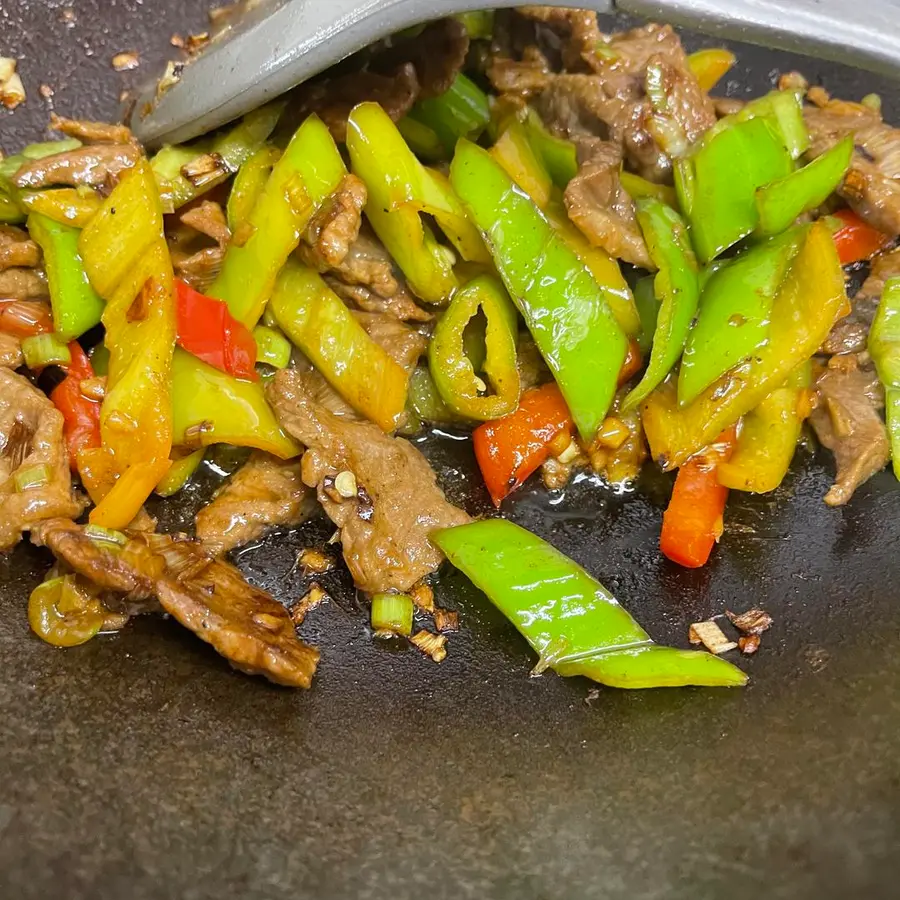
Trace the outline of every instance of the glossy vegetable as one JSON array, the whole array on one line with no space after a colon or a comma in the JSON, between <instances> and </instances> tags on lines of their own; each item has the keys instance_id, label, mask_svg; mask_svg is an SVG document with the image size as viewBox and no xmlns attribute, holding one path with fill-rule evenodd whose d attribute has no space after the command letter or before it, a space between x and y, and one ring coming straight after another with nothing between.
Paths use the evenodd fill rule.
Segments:
<instances>
[{"instance_id":1,"label":"glossy vegetable","mask_svg":"<svg viewBox=\"0 0 900 900\"><path fill-rule=\"evenodd\" d=\"M585 440L590 441L611 405L620 371L627 352L627 340L594 278L533 202L515 186L504 170L487 152L467 141L461 141L451 167L451 181L491 248L495 264L547 364L554 375L579 430Z\"/></svg>"},{"instance_id":2,"label":"glossy vegetable","mask_svg":"<svg viewBox=\"0 0 900 900\"><path fill-rule=\"evenodd\" d=\"M442 142L433 129L409 116L405 116L397 124L397 128L407 145L419 159L426 161L433 162L445 160L448 155Z\"/></svg>"},{"instance_id":3,"label":"glossy vegetable","mask_svg":"<svg viewBox=\"0 0 900 900\"><path fill-rule=\"evenodd\" d=\"M841 224L833 236L841 264L846 265L856 262L869 259L884 248L890 241L890 236L869 225L850 209L844 209L836 212L834 216Z\"/></svg>"},{"instance_id":4,"label":"glossy vegetable","mask_svg":"<svg viewBox=\"0 0 900 900\"><path fill-rule=\"evenodd\" d=\"M710 48L693 52L688 58L688 64L702 89L708 92L712 90L716 85L730 70L736 62L736 57L732 52L724 48Z\"/></svg>"},{"instance_id":5,"label":"glossy vegetable","mask_svg":"<svg viewBox=\"0 0 900 900\"><path fill-rule=\"evenodd\" d=\"M22 353L27 367L34 370L38 370L50 365L68 365L72 359L68 344L57 335L52 333L43 333L24 338L21 343Z\"/></svg>"},{"instance_id":6,"label":"glossy vegetable","mask_svg":"<svg viewBox=\"0 0 900 900\"><path fill-rule=\"evenodd\" d=\"M658 269L653 289L660 302L653 338L650 363L640 383L629 393L624 402L626 411L639 405L654 388L663 380L680 357L698 307L699 289L697 265L684 222L674 210L654 198L642 198L636 202L637 215L651 258Z\"/></svg>"},{"instance_id":7,"label":"glossy vegetable","mask_svg":"<svg viewBox=\"0 0 900 900\"><path fill-rule=\"evenodd\" d=\"M426 302L440 304L448 302L458 283L452 268L456 260L452 250L438 243L430 227L423 222L422 213L429 213L463 258L470 261L489 262L490 258L477 231L467 218L465 212L446 179L421 164L406 144L393 122L377 103L362 103L354 109L348 121L347 144L353 170L366 184L369 196L365 212L374 230L406 277L413 292Z\"/></svg>"},{"instance_id":8,"label":"glossy vegetable","mask_svg":"<svg viewBox=\"0 0 900 900\"><path fill-rule=\"evenodd\" d=\"M437 389L428 367L420 366L413 370L409 380L407 404L407 416L412 419L413 432L420 430L422 422L437 424L456 424L463 421L444 401Z\"/></svg>"},{"instance_id":9,"label":"glossy vegetable","mask_svg":"<svg viewBox=\"0 0 900 900\"><path fill-rule=\"evenodd\" d=\"M253 331L253 335L257 348L257 361L279 369L289 366L292 351L290 343L278 329L263 325L259 325Z\"/></svg>"},{"instance_id":10,"label":"glossy vegetable","mask_svg":"<svg viewBox=\"0 0 900 900\"><path fill-rule=\"evenodd\" d=\"M251 233L240 246L232 242L227 250L220 273L208 291L208 295L225 301L233 317L252 329L257 323L274 288L279 272L299 242L302 233L321 204L336 190L346 171L339 152L328 130L318 117L312 115L299 128L273 169L263 191L246 220Z\"/></svg>"},{"instance_id":11,"label":"glossy vegetable","mask_svg":"<svg viewBox=\"0 0 900 900\"><path fill-rule=\"evenodd\" d=\"M163 497L169 497L181 491L187 484L203 460L205 452L203 448L181 455L174 458L168 471L156 486L155 493Z\"/></svg>"},{"instance_id":12,"label":"glossy vegetable","mask_svg":"<svg viewBox=\"0 0 900 900\"><path fill-rule=\"evenodd\" d=\"M869 335L868 348L885 391L885 413L895 476L900 479L900 278L894 276L886 282L880 303Z\"/></svg>"},{"instance_id":13,"label":"glossy vegetable","mask_svg":"<svg viewBox=\"0 0 900 900\"><path fill-rule=\"evenodd\" d=\"M754 353L767 339L773 302L805 237L807 228L801 227L745 251L733 259L722 261L706 273L696 323L689 332L678 380L678 398L681 405L692 402L699 394L731 368Z\"/></svg>"},{"instance_id":14,"label":"glossy vegetable","mask_svg":"<svg viewBox=\"0 0 900 900\"><path fill-rule=\"evenodd\" d=\"M105 612L98 599L92 596L79 586L75 575L68 575L50 579L37 586L30 595L28 606L29 624L33 632L46 642L59 647L70 647L82 644L94 637L101 630L105 617Z\"/></svg>"},{"instance_id":15,"label":"glossy vegetable","mask_svg":"<svg viewBox=\"0 0 900 900\"><path fill-rule=\"evenodd\" d=\"M530 141L554 183L561 190L565 190L569 183L578 173L578 164L576 147L571 141L556 137L547 130L536 111L528 108L524 123Z\"/></svg>"},{"instance_id":16,"label":"glossy vegetable","mask_svg":"<svg viewBox=\"0 0 900 900\"><path fill-rule=\"evenodd\" d=\"M485 424L476 429L473 434L474 451L488 490L495 505L499 506L503 499L528 479L551 454L551 447L565 435L572 435L573 425L571 414L557 385L552 383L524 392L515 412L508 416Z\"/></svg>"},{"instance_id":17,"label":"glossy vegetable","mask_svg":"<svg viewBox=\"0 0 900 900\"><path fill-rule=\"evenodd\" d=\"M107 467L107 474L97 479L106 491L112 475L120 479L106 497L91 493L97 505L91 514L91 523L119 529L130 524L168 466L172 440L170 373L176 326L176 310L172 266L163 231L162 209L150 165L143 161L123 174L120 181L79 239L79 248L91 285L106 302L102 320L106 331L104 342L110 354L107 388L101 410L102 450L106 463L90 460L91 469Z\"/></svg>"},{"instance_id":18,"label":"glossy vegetable","mask_svg":"<svg viewBox=\"0 0 900 900\"><path fill-rule=\"evenodd\" d=\"M407 594L389 593L379 593L372 596L371 615L371 622L373 629L377 632L387 632L407 636L411 634L414 608L413 600Z\"/></svg>"},{"instance_id":19,"label":"glossy vegetable","mask_svg":"<svg viewBox=\"0 0 900 900\"><path fill-rule=\"evenodd\" d=\"M30 213L27 224L30 237L41 246L53 313L54 330L61 339L67 341L80 336L101 322L104 304L89 282L78 248L80 232L77 228L59 223L38 213Z\"/></svg>"},{"instance_id":20,"label":"glossy vegetable","mask_svg":"<svg viewBox=\"0 0 900 900\"><path fill-rule=\"evenodd\" d=\"M261 383L238 380L179 349L175 351L172 367L174 444L192 450L218 443L263 450L283 460L300 454L301 448L281 429L273 412L267 401Z\"/></svg>"},{"instance_id":21,"label":"glossy vegetable","mask_svg":"<svg viewBox=\"0 0 900 900\"><path fill-rule=\"evenodd\" d=\"M807 165L757 190L756 200L759 219L757 230L761 235L773 235L778 234L790 227L800 215L823 204L840 185L849 167L854 150L853 135L849 135Z\"/></svg>"},{"instance_id":22,"label":"glossy vegetable","mask_svg":"<svg viewBox=\"0 0 900 900\"><path fill-rule=\"evenodd\" d=\"M769 394L784 383L791 373L816 352L831 329L846 301L843 276L828 225L819 221L808 229L801 248L794 259L773 305L768 342L748 360L732 369L704 391L691 403L679 409L675 401L674 385L666 384L649 396L643 407L643 422L653 458L666 470L679 467L691 456L715 440L717 435L753 409Z\"/></svg>"},{"instance_id":23,"label":"glossy vegetable","mask_svg":"<svg viewBox=\"0 0 900 900\"><path fill-rule=\"evenodd\" d=\"M19 192L18 199L22 206L30 213L37 213L57 223L83 229L98 211L103 202L102 197L91 188L80 187L78 188L59 188L29 192Z\"/></svg>"},{"instance_id":24,"label":"glossy vegetable","mask_svg":"<svg viewBox=\"0 0 900 900\"><path fill-rule=\"evenodd\" d=\"M720 464L717 471L719 483L728 488L756 493L764 493L774 490L780 485L788 471L801 435L803 423L812 410L811 398L812 364L806 361L791 375L785 385L773 391L753 410L743 417L739 436L730 459Z\"/></svg>"},{"instance_id":25,"label":"glossy vegetable","mask_svg":"<svg viewBox=\"0 0 900 900\"><path fill-rule=\"evenodd\" d=\"M600 583L582 568L536 536L509 521L494 518L432 533L432 540L506 616L539 655L542 662L565 676L582 675L613 687L644 688L695 684L709 686L740 686L747 682L747 676L728 662L703 652L677 650L658 646Z\"/></svg>"},{"instance_id":26,"label":"glossy vegetable","mask_svg":"<svg viewBox=\"0 0 900 900\"><path fill-rule=\"evenodd\" d=\"M228 196L227 207L227 219L229 228L233 235L242 224L248 220L256 203L263 191L273 168L281 156L281 151L275 147L265 144L240 166Z\"/></svg>"},{"instance_id":27,"label":"glossy vegetable","mask_svg":"<svg viewBox=\"0 0 900 900\"><path fill-rule=\"evenodd\" d=\"M315 271L292 260L284 269L279 278L269 306L279 327L303 352L336 390L349 404L387 432L396 428L405 408L407 385L407 374L380 346L372 340L351 312Z\"/></svg>"},{"instance_id":28,"label":"glossy vegetable","mask_svg":"<svg viewBox=\"0 0 900 900\"><path fill-rule=\"evenodd\" d=\"M659 548L667 558L687 568L696 568L705 565L713 548L723 533L723 515L729 489L721 484L718 475L718 467L730 458L734 446L736 430L732 427L701 453L688 461L679 469L670 502L664 514Z\"/></svg>"},{"instance_id":29,"label":"glossy vegetable","mask_svg":"<svg viewBox=\"0 0 900 900\"><path fill-rule=\"evenodd\" d=\"M515 307L499 280L491 276L483 276L474 280L456 293L448 308L438 321L428 350L432 377L443 400L456 413L467 418L479 420L497 419L514 411L518 405L520 389L519 374L516 365L516 350L518 319ZM465 331L480 310L486 321L485 345L486 353L482 369L486 380L478 376L465 347Z\"/></svg>"},{"instance_id":30,"label":"glossy vegetable","mask_svg":"<svg viewBox=\"0 0 900 900\"><path fill-rule=\"evenodd\" d=\"M794 167L791 156L773 122L767 117L757 117L741 122L736 122L711 137L705 137L693 154L675 163L676 187L682 209L691 227L691 237L698 256L704 264L756 230L759 222L756 200L757 189L791 173Z\"/></svg>"},{"instance_id":31,"label":"glossy vegetable","mask_svg":"<svg viewBox=\"0 0 900 900\"><path fill-rule=\"evenodd\" d=\"M678 194L672 186L649 181L640 176L623 169L619 172L620 184L635 201L644 198L653 198L673 208L678 208Z\"/></svg>"},{"instance_id":32,"label":"glossy vegetable","mask_svg":"<svg viewBox=\"0 0 900 900\"><path fill-rule=\"evenodd\" d=\"M253 380L257 378L255 370L257 354L257 346L253 335L247 327L234 319L225 303L199 293L183 282L176 279L175 284L177 307L177 344L210 365L238 378Z\"/></svg>"},{"instance_id":33,"label":"glossy vegetable","mask_svg":"<svg viewBox=\"0 0 900 900\"><path fill-rule=\"evenodd\" d=\"M464 74L458 74L449 90L439 96L418 101L410 112L410 117L431 129L441 142L448 158L452 154L460 137L477 140L490 121L490 110L486 94Z\"/></svg>"},{"instance_id":34,"label":"glossy vegetable","mask_svg":"<svg viewBox=\"0 0 900 900\"><path fill-rule=\"evenodd\" d=\"M641 325L638 341L639 349L645 355L650 351L659 313L660 303L656 296L654 284L655 276L646 276L639 279L635 284L633 294Z\"/></svg>"},{"instance_id":35,"label":"glossy vegetable","mask_svg":"<svg viewBox=\"0 0 900 900\"><path fill-rule=\"evenodd\" d=\"M792 90L777 90L748 102L737 112L721 119L706 132L701 140L701 146L706 144L723 132L738 124L757 118L765 118L773 128L788 151L792 159L796 160L809 148L810 140L803 113L803 92Z\"/></svg>"},{"instance_id":36,"label":"glossy vegetable","mask_svg":"<svg viewBox=\"0 0 900 900\"><path fill-rule=\"evenodd\" d=\"M531 141L524 125L516 119L511 119L501 133L490 152L491 156L498 162L512 179L534 202L542 211L548 206L554 193L554 187L551 177Z\"/></svg>"},{"instance_id":37,"label":"glossy vegetable","mask_svg":"<svg viewBox=\"0 0 900 900\"><path fill-rule=\"evenodd\" d=\"M100 422L100 403L85 396L82 391L82 382L95 376L89 359L78 342L72 342L69 347L70 359L65 378L50 392L50 399L62 414L64 421L64 430L72 471L77 470L78 453L85 449L99 447L101 443Z\"/></svg>"}]
</instances>

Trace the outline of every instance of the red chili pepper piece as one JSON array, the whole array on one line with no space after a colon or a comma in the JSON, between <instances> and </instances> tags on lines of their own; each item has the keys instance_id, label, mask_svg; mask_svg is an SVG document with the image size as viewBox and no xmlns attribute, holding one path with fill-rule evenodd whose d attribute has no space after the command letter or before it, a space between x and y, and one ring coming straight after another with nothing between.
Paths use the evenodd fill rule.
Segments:
<instances>
[{"instance_id":1,"label":"red chili pepper piece","mask_svg":"<svg viewBox=\"0 0 900 900\"><path fill-rule=\"evenodd\" d=\"M177 313L177 342L180 347L216 368L238 378L256 380L258 376L255 370L257 347L251 331L244 325L233 318L224 302L207 296L193 289L183 282L176 279Z\"/></svg>"},{"instance_id":2,"label":"red chili pepper piece","mask_svg":"<svg viewBox=\"0 0 900 900\"><path fill-rule=\"evenodd\" d=\"M73 471L77 470L77 456L79 449L99 447L101 443L100 424L100 403L82 395L81 385L83 381L94 377L94 372L88 357L77 341L69 343L71 362L66 368L67 374L65 378L50 394L50 399L64 416L64 432L69 453L70 465Z\"/></svg>"},{"instance_id":3,"label":"red chili pepper piece","mask_svg":"<svg viewBox=\"0 0 900 900\"><path fill-rule=\"evenodd\" d=\"M28 337L47 332L53 332L53 323L49 307L41 302L12 299L8 300L0 300L0 331L19 337Z\"/></svg>"},{"instance_id":4,"label":"red chili pepper piece","mask_svg":"<svg viewBox=\"0 0 900 900\"><path fill-rule=\"evenodd\" d=\"M522 395L518 409L510 415L486 423L475 430L473 436L475 453L487 487L494 503L499 506L502 500L535 472L551 453L551 445L558 436L567 431L571 433L574 428L572 417L559 389L554 382L528 391Z\"/></svg>"},{"instance_id":5,"label":"red chili pepper piece","mask_svg":"<svg viewBox=\"0 0 900 900\"><path fill-rule=\"evenodd\" d=\"M890 236L865 223L856 213L849 209L844 209L834 213L835 217L841 220L844 224L834 235L834 239L838 252L840 263L844 265L868 259L884 248L890 240Z\"/></svg>"},{"instance_id":6,"label":"red chili pepper piece","mask_svg":"<svg viewBox=\"0 0 900 900\"><path fill-rule=\"evenodd\" d=\"M706 563L723 530L723 516L728 490L719 483L716 469L719 462L727 461L730 457L736 441L736 427L732 427L722 434L713 445L692 458L679 469L670 503L664 515L660 543L661 550L667 558L685 567L698 568Z\"/></svg>"}]
</instances>

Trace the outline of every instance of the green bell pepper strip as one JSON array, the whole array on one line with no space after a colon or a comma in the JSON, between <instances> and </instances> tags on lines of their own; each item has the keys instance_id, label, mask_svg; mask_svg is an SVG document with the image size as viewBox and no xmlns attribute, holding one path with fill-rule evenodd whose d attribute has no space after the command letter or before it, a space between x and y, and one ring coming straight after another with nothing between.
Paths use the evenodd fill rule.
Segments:
<instances>
[{"instance_id":1,"label":"green bell pepper strip","mask_svg":"<svg viewBox=\"0 0 900 900\"><path fill-rule=\"evenodd\" d=\"M171 466L166 474L156 487L155 493L163 497L170 497L184 489L202 462L206 451L201 448L173 460Z\"/></svg>"},{"instance_id":2,"label":"green bell pepper strip","mask_svg":"<svg viewBox=\"0 0 900 900\"><path fill-rule=\"evenodd\" d=\"M411 372L408 386L407 413L411 413L421 422L436 424L457 425L464 421L446 404L438 391L429 368L420 365Z\"/></svg>"},{"instance_id":3,"label":"green bell pepper strip","mask_svg":"<svg viewBox=\"0 0 900 900\"><path fill-rule=\"evenodd\" d=\"M658 646L601 583L570 559L533 534L507 520L491 519L433 532L429 539L467 576L511 622L546 664L564 676L582 675L612 687L639 688L692 685L711 686L743 686L748 676L728 662L703 651L688 651Z\"/></svg>"},{"instance_id":4,"label":"green bell pepper strip","mask_svg":"<svg viewBox=\"0 0 900 900\"><path fill-rule=\"evenodd\" d=\"M66 341L75 339L100 323L105 304L91 286L78 250L80 230L54 221L37 213L31 213L26 221L30 237L37 242L43 253L51 302L55 332Z\"/></svg>"},{"instance_id":5,"label":"green bell pepper strip","mask_svg":"<svg viewBox=\"0 0 900 900\"><path fill-rule=\"evenodd\" d=\"M675 181L681 207L691 227L691 237L698 257L705 264L757 229L759 219L756 203L756 189L793 172L794 164L778 133L767 118L759 117L737 123L722 131L712 140L704 141L693 154L677 161L675 167Z\"/></svg>"},{"instance_id":6,"label":"green bell pepper strip","mask_svg":"<svg viewBox=\"0 0 900 900\"><path fill-rule=\"evenodd\" d=\"M799 227L759 245L748 249L733 259L719 261L711 270L702 287L698 317L687 339L678 380L678 399L681 406L690 403L733 366L752 355L767 340L772 304L790 266L804 239L807 228Z\"/></svg>"},{"instance_id":7,"label":"green bell pepper strip","mask_svg":"<svg viewBox=\"0 0 900 900\"><path fill-rule=\"evenodd\" d=\"M273 132L285 106L285 102L276 102L259 108L246 115L237 125L210 141L203 141L190 146L165 146L151 159L151 165L158 182L163 202L173 209L177 209L225 181L256 153ZM202 186L196 186L182 174L182 167L207 154L214 154L222 160L223 166L222 174L205 182Z\"/></svg>"},{"instance_id":8,"label":"green bell pepper strip","mask_svg":"<svg viewBox=\"0 0 900 900\"><path fill-rule=\"evenodd\" d=\"M656 296L654 285L655 276L646 276L639 279L635 284L633 291L634 300L641 322L641 330L637 338L639 347L643 356L647 355L651 348L660 309L660 303Z\"/></svg>"},{"instance_id":9,"label":"green bell pepper strip","mask_svg":"<svg viewBox=\"0 0 900 900\"><path fill-rule=\"evenodd\" d=\"M496 266L562 392L581 435L591 442L614 399L618 376L627 353L627 341L594 277L528 196L521 191L488 152L465 140L459 143L451 168L451 181L492 252Z\"/></svg>"},{"instance_id":10,"label":"green bell pepper strip","mask_svg":"<svg viewBox=\"0 0 900 900\"><path fill-rule=\"evenodd\" d=\"M435 385L446 404L456 413L467 418L483 421L502 417L514 411L518 405L520 386L516 352L518 321L516 309L499 280L491 276L483 276L474 280L456 293L447 309L437 322L429 349L430 368ZM468 325L481 309L486 319L484 374L495 393L483 394L484 384L476 374L473 362L465 352L465 333Z\"/></svg>"},{"instance_id":11,"label":"green bell pepper strip","mask_svg":"<svg viewBox=\"0 0 900 900\"><path fill-rule=\"evenodd\" d=\"M556 186L561 190L565 190L569 183L578 173L577 149L571 141L556 137L547 130L536 111L529 107L524 122L529 140Z\"/></svg>"},{"instance_id":12,"label":"green bell pepper strip","mask_svg":"<svg viewBox=\"0 0 900 900\"><path fill-rule=\"evenodd\" d=\"M257 345L257 361L278 369L286 368L290 362L292 352L290 343L280 331L270 326L260 325L253 330L253 336Z\"/></svg>"},{"instance_id":13,"label":"green bell pepper strip","mask_svg":"<svg viewBox=\"0 0 900 900\"><path fill-rule=\"evenodd\" d=\"M654 282L654 291L660 302L653 339L650 362L642 379L624 400L623 409L627 411L638 406L666 376L681 356L699 301L699 286L697 265L684 222L675 210L656 199L644 197L636 202L637 215L651 258L658 269Z\"/></svg>"},{"instance_id":14,"label":"green bell pepper strip","mask_svg":"<svg viewBox=\"0 0 900 900\"><path fill-rule=\"evenodd\" d=\"M314 270L292 260L284 268L277 281L269 306L281 330L309 359L347 403L388 432L396 428L405 409L408 378L407 373L368 334L352 313Z\"/></svg>"},{"instance_id":15,"label":"green bell pepper strip","mask_svg":"<svg viewBox=\"0 0 900 900\"><path fill-rule=\"evenodd\" d=\"M397 122L397 128L404 140L417 157L426 161L435 162L447 159L448 155L443 144L435 131L421 122L407 115Z\"/></svg>"},{"instance_id":16,"label":"green bell pepper strip","mask_svg":"<svg viewBox=\"0 0 900 900\"><path fill-rule=\"evenodd\" d=\"M229 228L233 234L241 225L248 220L256 203L263 191L273 168L282 154L278 148L266 144L254 153L238 170L227 201L227 217Z\"/></svg>"},{"instance_id":17,"label":"green bell pepper strip","mask_svg":"<svg viewBox=\"0 0 900 900\"><path fill-rule=\"evenodd\" d=\"M554 185L549 173L530 140L523 124L517 120L511 119L503 130L490 150L490 154L503 168L512 179L534 202L542 210L546 210L554 194Z\"/></svg>"},{"instance_id":18,"label":"green bell pepper strip","mask_svg":"<svg viewBox=\"0 0 900 900\"><path fill-rule=\"evenodd\" d=\"M488 263L490 259L478 232L467 218L458 199L443 176L423 166L408 147L393 122L377 103L368 102L356 106L348 119L347 144L353 170L366 184L368 196L365 212L373 228L404 274L413 292L427 303L445 304L459 285L453 270L455 254L437 241L432 231L422 220L421 213L431 214L441 229L465 260Z\"/></svg>"},{"instance_id":19,"label":"green bell pepper strip","mask_svg":"<svg viewBox=\"0 0 900 900\"><path fill-rule=\"evenodd\" d=\"M667 383L652 393L642 407L642 419L652 456L664 471L678 468L693 455L716 440L719 434L757 406L769 394L784 383L793 371L815 353L827 336L847 301L843 273L829 227L818 221L808 229L802 246L793 261L773 305L767 343L748 359L730 370L686 406L678 408L674 384Z\"/></svg>"},{"instance_id":20,"label":"green bell pepper strip","mask_svg":"<svg viewBox=\"0 0 900 900\"><path fill-rule=\"evenodd\" d=\"M765 397L758 406L743 417L740 432L730 458L719 462L716 468L719 483L727 488L754 493L766 493L774 490L780 485L788 471L801 435L803 423L811 410L809 395L812 384L812 363L808 361L798 367L785 384Z\"/></svg>"},{"instance_id":21,"label":"green bell pepper strip","mask_svg":"<svg viewBox=\"0 0 900 900\"><path fill-rule=\"evenodd\" d=\"M650 181L640 176L621 169L619 175L621 185L633 200L649 197L654 198L674 208L678 207L678 197L675 189L671 186Z\"/></svg>"},{"instance_id":22,"label":"green bell pepper strip","mask_svg":"<svg viewBox=\"0 0 900 900\"><path fill-rule=\"evenodd\" d=\"M299 455L303 449L282 430L264 394L261 383L239 380L205 363L180 348L175 349L172 365L173 444L194 449L220 443L263 450L281 459L288 459Z\"/></svg>"},{"instance_id":23,"label":"green bell pepper strip","mask_svg":"<svg viewBox=\"0 0 900 900\"><path fill-rule=\"evenodd\" d=\"M756 233L768 236L778 234L790 227L800 215L823 204L840 185L849 168L854 149L853 135L848 136L805 166L757 190L756 201L759 220Z\"/></svg>"},{"instance_id":24,"label":"green bell pepper strip","mask_svg":"<svg viewBox=\"0 0 900 900\"><path fill-rule=\"evenodd\" d=\"M478 86L463 74L458 74L449 89L439 96L417 101L408 116L428 127L438 136L448 157L452 154L460 137L477 140L490 122L490 109L487 96Z\"/></svg>"},{"instance_id":25,"label":"green bell pepper strip","mask_svg":"<svg viewBox=\"0 0 900 900\"><path fill-rule=\"evenodd\" d=\"M890 440L894 474L900 480L900 277L893 277L887 280L869 335L868 348L885 391L885 411L887 428Z\"/></svg>"},{"instance_id":26,"label":"green bell pepper strip","mask_svg":"<svg viewBox=\"0 0 900 900\"><path fill-rule=\"evenodd\" d=\"M273 170L247 221L253 228L251 235L240 247L232 243L226 252L220 273L207 292L209 296L225 301L234 317L251 329L256 325L274 288L279 273L290 255L298 245L302 234L316 210L335 191L346 174L344 163L329 131L319 118L313 114L300 126Z\"/></svg>"}]
</instances>

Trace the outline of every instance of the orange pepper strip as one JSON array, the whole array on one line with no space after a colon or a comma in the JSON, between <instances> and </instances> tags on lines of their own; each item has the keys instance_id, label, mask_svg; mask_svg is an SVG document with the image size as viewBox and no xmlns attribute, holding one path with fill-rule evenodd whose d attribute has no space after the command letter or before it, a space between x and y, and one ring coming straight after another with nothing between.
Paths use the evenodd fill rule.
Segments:
<instances>
[{"instance_id":1,"label":"orange pepper strip","mask_svg":"<svg viewBox=\"0 0 900 900\"><path fill-rule=\"evenodd\" d=\"M116 529L124 528L137 516L146 500L171 466L171 460L168 457L135 463L120 476L99 505L91 511L89 518L90 524Z\"/></svg>"},{"instance_id":2,"label":"orange pepper strip","mask_svg":"<svg viewBox=\"0 0 900 900\"><path fill-rule=\"evenodd\" d=\"M670 503L664 515L660 543L661 550L667 558L687 568L698 568L706 563L723 530L723 513L729 490L718 483L717 464L729 460L736 442L736 425L720 435L716 442L700 454L693 457L679 469Z\"/></svg>"}]
</instances>

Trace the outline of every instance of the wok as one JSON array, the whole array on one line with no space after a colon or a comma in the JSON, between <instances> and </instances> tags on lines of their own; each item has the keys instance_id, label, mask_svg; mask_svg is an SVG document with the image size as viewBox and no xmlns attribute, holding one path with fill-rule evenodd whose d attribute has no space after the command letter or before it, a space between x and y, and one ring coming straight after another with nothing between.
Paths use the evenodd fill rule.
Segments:
<instances>
[{"instance_id":1,"label":"wok","mask_svg":"<svg viewBox=\"0 0 900 900\"><path fill-rule=\"evenodd\" d=\"M310 615L302 634L322 649L321 670L310 693L287 691L235 673L206 646L172 622L145 620L74 650L57 651L28 634L25 597L48 566L44 553L24 545L0 561L0 897L105 900L183 898L505 897L527 900L586 898L895 898L900 846L900 562L900 491L889 472L874 477L843 510L823 506L831 465L806 451L779 492L766 497L732 496L722 543L709 567L692 573L663 561L656 541L671 480L648 477L640 492L621 496L583 480L561 497L526 488L509 505L509 514L597 573L658 639L685 644L688 623L729 608L764 607L776 618L757 656L740 661L753 678L746 690L593 691L587 681L528 677L532 660L523 641L460 575L450 574L440 583L439 602L459 609L463 626L440 667L413 651L391 653L372 641L351 585L341 573L325 577L333 600ZM20 60L29 103L0 121L4 150L41 137L48 113L36 87L51 84L59 112L79 116L113 116L122 79L108 65L114 52L140 48L144 67L166 58L170 33L202 30L206 0L84 0L74 5L76 23L62 21L60 4L6 0L0 13L0 45ZM900 93L875 77L763 50L740 47L740 63L727 82L729 94L760 93L779 72L796 66L846 97L881 91L888 119L900 120ZM292 568L298 549L327 539L330 531L319 521L288 535L274 535L239 556L245 573L284 600L300 594L305 584ZM467 445L433 436L424 444L452 498L476 514L487 501ZM169 527L188 520L208 483L160 511Z\"/></svg>"}]
</instances>

